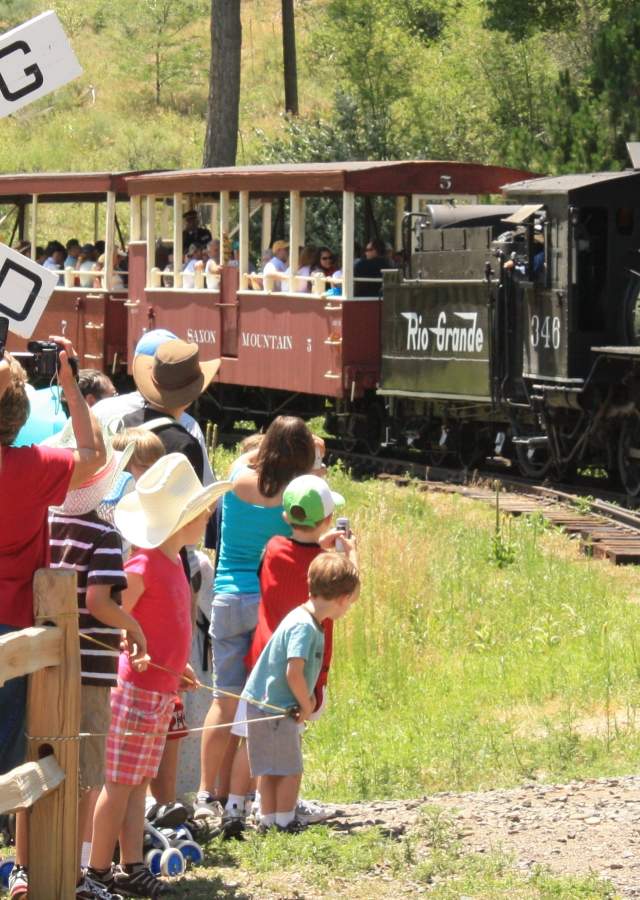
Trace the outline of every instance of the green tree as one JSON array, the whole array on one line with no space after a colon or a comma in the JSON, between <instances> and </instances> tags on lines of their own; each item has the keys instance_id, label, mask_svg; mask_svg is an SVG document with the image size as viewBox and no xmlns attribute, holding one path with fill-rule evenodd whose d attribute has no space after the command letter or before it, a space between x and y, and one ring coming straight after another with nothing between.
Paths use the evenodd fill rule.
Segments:
<instances>
[{"instance_id":1,"label":"green tree","mask_svg":"<svg viewBox=\"0 0 640 900\"><path fill-rule=\"evenodd\" d=\"M207 0L139 0L134 6L123 0L114 0L108 4L108 18L115 26L115 36L121 47L121 63L124 68L135 73L144 84L152 83L155 105L164 105L166 92L170 86L183 85L191 78L206 70L206 38L209 15L209 6Z\"/></svg>"}]
</instances>

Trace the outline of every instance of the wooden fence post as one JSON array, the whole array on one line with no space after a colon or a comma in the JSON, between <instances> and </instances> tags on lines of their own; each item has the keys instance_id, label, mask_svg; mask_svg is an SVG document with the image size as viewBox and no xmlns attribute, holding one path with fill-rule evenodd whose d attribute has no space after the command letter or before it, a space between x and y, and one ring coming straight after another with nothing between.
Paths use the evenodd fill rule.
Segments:
<instances>
[{"instance_id":1,"label":"wooden fence post","mask_svg":"<svg viewBox=\"0 0 640 900\"><path fill-rule=\"evenodd\" d=\"M75 571L39 570L34 577L34 605L37 625L52 622L63 631L63 651L60 665L39 671L30 676L27 707L27 733L35 737L29 739L28 758L35 761L52 750L66 776L59 788L37 802L29 817L29 895L40 900L66 900L75 896L77 841L78 767L79 744L78 740L47 742L46 736L70 736L78 734L80 718L80 665Z\"/></svg>"}]
</instances>

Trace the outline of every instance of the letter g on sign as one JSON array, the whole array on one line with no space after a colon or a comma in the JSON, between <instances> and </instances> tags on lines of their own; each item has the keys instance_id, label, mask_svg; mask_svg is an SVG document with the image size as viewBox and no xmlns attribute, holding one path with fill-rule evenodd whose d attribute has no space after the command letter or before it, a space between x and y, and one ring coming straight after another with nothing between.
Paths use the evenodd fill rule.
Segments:
<instances>
[{"instance_id":1,"label":"letter g on sign","mask_svg":"<svg viewBox=\"0 0 640 900\"><path fill-rule=\"evenodd\" d=\"M2 60L17 52L21 52L26 55L32 51L29 46L24 40L18 40L5 47L0 49L0 93L5 100L9 102L15 101L39 89L44 84L44 79L41 71L38 65L34 63L25 67L24 72L31 80L20 88L16 90L12 91L9 87L2 72Z\"/></svg>"}]
</instances>

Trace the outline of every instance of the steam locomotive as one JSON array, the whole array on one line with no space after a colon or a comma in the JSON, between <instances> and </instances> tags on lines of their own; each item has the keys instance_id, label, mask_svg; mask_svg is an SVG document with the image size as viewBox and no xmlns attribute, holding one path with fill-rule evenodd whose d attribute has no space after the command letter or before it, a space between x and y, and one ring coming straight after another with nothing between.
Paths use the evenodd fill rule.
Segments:
<instances>
[{"instance_id":1,"label":"steam locomotive","mask_svg":"<svg viewBox=\"0 0 640 900\"><path fill-rule=\"evenodd\" d=\"M603 470L631 496L640 494L640 171L635 168L620 172L536 178L512 183L502 189L506 199L519 204L478 225L458 207L459 220L440 224L413 216L411 230L419 235L404 271L385 272L382 308L382 361L379 394L385 398L385 421L390 440L424 448L435 462L456 455L464 465L473 465L490 453L511 455L525 475L570 478L577 469Z\"/></svg>"}]
</instances>

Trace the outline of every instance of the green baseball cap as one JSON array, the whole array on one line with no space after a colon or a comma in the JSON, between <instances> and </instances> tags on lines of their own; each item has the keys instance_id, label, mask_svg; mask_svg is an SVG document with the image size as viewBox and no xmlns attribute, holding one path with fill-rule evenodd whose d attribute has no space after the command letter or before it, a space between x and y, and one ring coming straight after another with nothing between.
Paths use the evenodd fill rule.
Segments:
<instances>
[{"instance_id":1,"label":"green baseball cap","mask_svg":"<svg viewBox=\"0 0 640 900\"><path fill-rule=\"evenodd\" d=\"M299 525L314 526L333 513L336 507L343 505L345 501L341 494L331 491L326 481L318 476L309 474L300 476L292 480L285 489L283 495L283 505L292 526Z\"/></svg>"}]
</instances>

